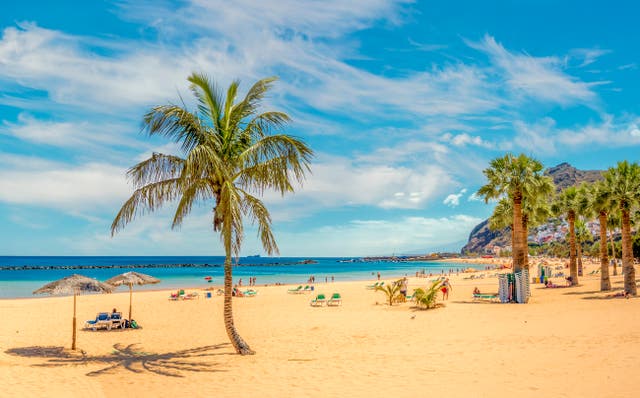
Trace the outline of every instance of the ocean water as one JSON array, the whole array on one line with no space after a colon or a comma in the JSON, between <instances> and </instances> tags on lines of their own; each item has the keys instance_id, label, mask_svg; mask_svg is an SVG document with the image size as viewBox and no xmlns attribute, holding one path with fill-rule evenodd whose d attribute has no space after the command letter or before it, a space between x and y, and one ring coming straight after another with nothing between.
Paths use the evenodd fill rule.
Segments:
<instances>
[{"instance_id":1,"label":"ocean water","mask_svg":"<svg viewBox=\"0 0 640 398\"><path fill-rule=\"evenodd\" d=\"M151 275L161 280L160 284L134 287L137 290L187 288L221 286L223 282L223 267L224 257L218 256L135 256L49 257L45 256L27 257L0 256L0 298L34 297L32 292L47 283L75 273L94 278L103 281L123 272L135 271ZM380 271L382 279L413 275L419 271L436 274L471 267L482 268L482 265L439 262L416 262L368 261L364 262L349 258L251 257L240 257L239 264L233 268L234 284L242 278L243 286L248 284L249 277L256 277L256 285L280 283L293 284L304 284L312 274L316 277L316 283L324 283L326 278L330 283L332 275L336 281L369 280L376 279L376 274ZM17 267L47 267L35 269L13 269ZM314 260L313 264L302 264L302 260ZM86 269L69 269L70 267L99 267ZM208 276L212 277L212 282L208 283L204 278ZM119 290L126 291L127 287L120 287ZM353 262L340 262L345 260L356 260Z\"/></svg>"}]
</instances>

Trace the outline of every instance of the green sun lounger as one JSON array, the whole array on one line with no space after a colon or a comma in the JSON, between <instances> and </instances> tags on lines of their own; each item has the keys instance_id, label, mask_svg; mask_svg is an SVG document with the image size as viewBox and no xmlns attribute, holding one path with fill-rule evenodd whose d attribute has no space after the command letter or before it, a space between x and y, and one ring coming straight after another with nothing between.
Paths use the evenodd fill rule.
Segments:
<instances>
[{"instance_id":1,"label":"green sun lounger","mask_svg":"<svg viewBox=\"0 0 640 398\"><path fill-rule=\"evenodd\" d=\"M288 291L287 292L292 294L299 293L303 287L301 286L303 285L300 285L296 288L288 289Z\"/></svg>"},{"instance_id":2,"label":"green sun lounger","mask_svg":"<svg viewBox=\"0 0 640 398\"><path fill-rule=\"evenodd\" d=\"M340 306L341 304L341 295L338 293L333 293L332 297L328 300L327 301L327 306Z\"/></svg>"},{"instance_id":3,"label":"green sun lounger","mask_svg":"<svg viewBox=\"0 0 640 398\"><path fill-rule=\"evenodd\" d=\"M310 305L315 307L316 306L322 306L325 304L326 300L326 298L324 294L318 294L315 299L314 299L310 301Z\"/></svg>"},{"instance_id":4,"label":"green sun lounger","mask_svg":"<svg viewBox=\"0 0 640 398\"><path fill-rule=\"evenodd\" d=\"M491 301L498 300L498 295L496 294L473 294L474 301L479 300L487 300Z\"/></svg>"}]
</instances>

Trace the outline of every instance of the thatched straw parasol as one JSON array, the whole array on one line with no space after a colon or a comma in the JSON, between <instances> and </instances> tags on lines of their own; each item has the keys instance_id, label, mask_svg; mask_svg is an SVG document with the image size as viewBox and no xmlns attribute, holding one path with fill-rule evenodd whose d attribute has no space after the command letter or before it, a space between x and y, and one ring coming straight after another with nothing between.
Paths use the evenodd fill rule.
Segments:
<instances>
[{"instance_id":1,"label":"thatched straw parasol","mask_svg":"<svg viewBox=\"0 0 640 398\"><path fill-rule=\"evenodd\" d=\"M74 299L73 312L73 324L72 345L71 349L76 350L76 298L78 294L92 292L109 293L113 290L112 286L100 282L95 279L76 274L72 275L47 284L39 289L35 290L33 294L67 295L73 294Z\"/></svg>"},{"instance_id":2,"label":"thatched straw parasol","mask_svg":"<svg viewBox=\"0 0 640 398\"><path fill-rule=\"evenodd\" d=\"M128 285L130 292L129 320L131 323L132 317L132 289L133 285L138 285L155 284L160 282L160 280L154 277L144 274L131 271L115 276L104 282L113 286Z\"/></svg>"}]
</instances>

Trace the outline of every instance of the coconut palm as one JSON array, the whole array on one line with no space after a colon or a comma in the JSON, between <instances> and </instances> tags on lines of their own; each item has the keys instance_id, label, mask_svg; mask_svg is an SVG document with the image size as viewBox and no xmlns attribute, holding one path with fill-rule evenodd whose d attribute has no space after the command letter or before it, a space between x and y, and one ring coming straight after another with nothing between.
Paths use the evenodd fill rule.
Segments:
<instances>
[{"instance_id":1,"label":"coconut palm","mask_svg":"<svg viewBox=\"0 0 640 398\"><path fill-rule=\"evenodd\" d=\"M575 222L579 209L579 201L581 197L576 187L570 186L561 191L552 205L552 211L558 216L565 216L569 226L569 244L570 248L569 252L570 264L570 274L572 281L572 285L578 285L578 274L576 256L577 252L576 245Z\"/></svg>"},{"instance_id":2,"label":"coconut palm","mask_svg":"<svg viewBox=\"0 0 640 398\"><path fill-rule=\"evenodd\" d=\"M637 291L635 279L635 271L633 263L633 256L631 242L631 229L630 214L634 206L637 206L640 201L640 166L636 163L630 163L626 161L620 161L615 168L609 168L604 174L605 182L612 204L619 209L621 220L622 246L622 260L624 276L624 287L625 293L636 295Z\"/></svg>"},{"instance_id":3,"label":"coconut palm","mask_svg":"<svg viewBox=\"0 0 640 398\"><path fill-rule=\"evenodd\" d=\"M283 133L281 130L290 119L285 113L275 111L258 113L260 104L276 78L266 78L255 83L241 101L236 101L240 82L234 81L224 93L206 75L194 73L188 78L191 90L197 102L197 110L191 111L184 107L171 104L153 107L144 117L144 130L151 136L162 135L181 145L184 157L154 153L150 158L135 165L127 173L135 188L134 193L123 205L110 227L113 235L140 214L158 209L167 202L178 201L171 228L179 227L196 202L207 201L213 205L212 224L214 232L219 232L225 252L224 275L224 322L227 333L237 353L245 355L254 353L238 333L234 325L232 313L232 257L239 257L244 231L243 219L248 217L252 222L257 223L258 235L267 254L279 253L271 228L271 217L263 202L253 194L261 195L265 190L273 189L283 195L293 191L293 180L302 183L313 155L310 148L300 139Z\"/></svg>"},{"instance_id":4,"label":"coconut palm","mask_svg":"<svg viewBox=\"0 0 640 398\"><path fill-rule=\"evenodd\" d=\"M540 162L521 153L518 157L507 153L505 156L494 159L490 162L490 167L483 171L488 181L477 192L478 196L483 197L486 203L492 199L498 199L506 196L513 205L513 238L512 247L514 266L514 272L520 271L526 263L527 252L525 248L525 242L523 238L522 207L523 198L533 197L541 182L543 166Z\"/></svg>"},{"instance_id":5,"label":"coconut palm","mask_svg":"<svg viewBox=\"0 0 640 398\"><path fill-rule=\"evenodd\" d=\"M601 266L600 273L600 291L607 291L611 289L611 283L609 273L609 262L607 250L607 220L611 207L611 205L605 184L601 181L591 184L589 184L585 194L579 202L580 211L588 217L592 217L597 216L599 224L600 256L600 262Z\"/></svg>"}]
</instances>

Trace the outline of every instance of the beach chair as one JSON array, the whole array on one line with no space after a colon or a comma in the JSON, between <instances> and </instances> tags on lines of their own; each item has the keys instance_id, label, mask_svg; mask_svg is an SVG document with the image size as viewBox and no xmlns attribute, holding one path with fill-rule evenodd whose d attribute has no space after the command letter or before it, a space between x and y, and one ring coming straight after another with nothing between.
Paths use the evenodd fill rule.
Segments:
<instances>
[{"instance_id":1,"label":"beach chair","mask_svg":"<svg viewBox=\"0 0 640 398\"><path fill-rule=\"evenodd\" d=\"M338 293L333 293L332 297L328 300L327 301L327 306L340 306L341 304L341 295Z\"/></svg>"},{"instance_id":2,"label":"beach chair","mask_svg":"<svg viewBox=\"0 0 640 398\"><path fill-rule=\"evenodd\" d=\"M499 299L497 294L488 294L474 293L473 296L474 301L480 300L497 301Z\"/></svg>"},{"instance_id":3,"label":"beach chair","mask_svg":"<svg viewBox=\"0 0 640 398\"><path fill-rule=\"evenodd\" d=\"M294 294L299 293L303 287L301 286L303 285L300 285L296 288L288 289L287 293Z\"/></svg>"},{"instance_id":4,"label":"beach chair","mask_svg":"<svg viewBox=\"0 0 640 398\"><path fill-rule=\"evenodd\" d=\"M197 292L193 292L191 293L185 294L182 296L183 300L188 300L199 299L199 295Z\"/></svg>"},{"instance_id":5,"label":"beach chair","mask_svg":"<svg viewBox=\"0 0 640 398\"><path fill-rule=\"evenodd\" d=\"M256 296L258 292L256 290L250 289L243 292L242 293L244 297L254 297Z\"/></svg>"},{"instance_id":6,"label":"beach chair","mask_svg":"<svg viewBox=\"0 0 640 398\"><path fill-rule=\"evenodd\" d=\"M377 282L372 285L368 285L367 284L366 289L373 290L377 287L379 286L379 282Z\"/></svg>"},{"instance_id":7,"label":"beach chair","mask_svg":"<svg viewBox=\"0 0 640 398\"><path fill-rule=\"evenodd\" d=\"M314 299L310 301L310 305L315 307L316 306L322 306L325 304L326 300L326 298L324 294L318 294L315 299Z\"/></svg>"},{"instance_id":8,"label":"beach chair","mask_svg":"<svg viewBox=\"0 0 640 398\"><path fill-rule=\"evenodd\" d=\"M116 313L111 313L110 317L111 323L111 327L108 329L115 328L124 328L125 324L124 320L122 317L122 313L120 312L114 312Z\"/></svg>"},{"instance_id":9,"label":"beach chair","mask_svg":"<svg viewBox=\"0 0 640 398\"><path fill-rule=\"evenodd\" d=\"M312 287L308 285L307 284L301 292L305 293L309 293L309 292L313 291Z\"/></svg>"},{"instance_id":10,"label":"beach chair","mask_svg":"<svg viewBox=\"0 0 640 398\"><path fill-rule=\"evenodd\" d=\"M95 320L90 320L85 323L85 328L91 329L95 331L100 328L104 328L111 329L111 322L109 313L105 312L97 313Z\"/></svg>"}]
</instances>

